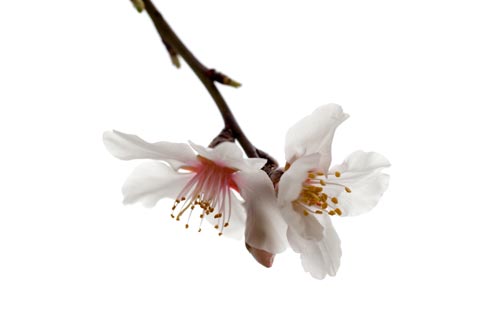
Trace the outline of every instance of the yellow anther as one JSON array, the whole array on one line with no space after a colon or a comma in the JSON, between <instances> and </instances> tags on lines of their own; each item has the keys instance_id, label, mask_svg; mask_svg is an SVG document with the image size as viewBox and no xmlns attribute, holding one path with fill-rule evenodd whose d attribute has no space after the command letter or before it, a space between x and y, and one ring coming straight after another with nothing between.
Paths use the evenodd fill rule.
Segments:
<instances>
[{"instance_id":1,"label":"yellow anther","mask_svg":"<svg viewBox=\"0 0 500 333\"><path fill-rule=\"evenodd\" d=\"M323 204L321 206L322 209L326 209L328 205L326 202L323 202Z\"/></svg>"},{"instance_id":2,"label":"yellow anther","mask_svg":"<svg viewBox=\"0 0 500 333\"><path fill-rule=\"evenodd\" d=\"M331 210L327 213L332 216L335 215L335 211L333 210Z\"/></svg>"},{"instance_id":3,"label":"yellow anther","mask_svg":"<svg viewBox=\"0 0 500 333\"><path fill-rule=\"evenodd\" d=\"M188 229L189 227L188 223L187 225L186 223L185 228Z\"/></svg>"},{"instance_id":4,"label":"yellow anther","mask_svg":"<svg viewBox=\"0 0 500 333\"><path fill-rule=\"evenodd\" d=\"M331 200L334 204L338 204L338 199L336 197L332 197Z\"/></svg>"},{"instance_id":5,"label":"yellow anther","mask_svg":"<svg viewBox=\"0 0 500 333\"><path fill-rule=\"evenodd\" d=\"M176 203L180 203L180 200L178 199L175 200Z\"/></svg>"},{"instance_id":6,"label":"yellow anther","mask_svg":"<svg viewBox=\"0 0 500 333\"><path fill-rule=\"evenodd\" d=\"M180 216L177 216L176 219L178 221L180 221Z\"/></svg>"},{"instance_id":7,"label":"yellow anther","mask_svg":"<svg viewBox=\"0 0 500 333\"><path fill-rule=\"evenodd\" d=\"M308 216L309 214L309 212L305 210L304 209L303 214L304 216Z\"/></svg>"},{"instance_id":8,"label":"yellow anther","mask_svg":"<svg viewBox=\"0 0 500 333\"><path fill-rule=\"evenodd\" d=\"M218 229L219 227L218 223L217 225L214 226L215 229Z\"/></svg>"},{"instance_id":9,"label":"yellow anther","mask_svg":"<svg viewBox=\"0 0 500 333\"><path fill-rule=\"evenodd\" d=\"M217 214L216 215L215 213L214 218L218 218L222 217L222 214L220 213Z\"/></svg>"},{"instance_id":10,"label":"yellow anther","mask_svg":"<svg viewBox=\"0 0 500 333\"><path fill-rule=\"evenodd\" d=\"M311 180L312 179L316 178L316 175L312 173L309 173L308 176Z\"/></svg>"},{"instance_id":11,"label":"yellow anther","mask_svg":"<svg viewBox=\"0 0 500 333\"><path fill-rule=\"evenodd\" d=\"M345 191L348 193L351 193L352 192L350 188L349 187L345 187Z\"/></svg>"},{"instance_id":12,"label":"yellow anther","mask_svg":"<svg viewBox=\"0 0 500 333\"><path fill-rule=\"evenodd\" d=\"M316 210L315 213L317 214L321 214L324 213L320 210Z\"/></svg>"},{"instance_id":13,"label":"yellow anther","mask_svg":"<svg viewBox=\"0 0 500 333\"><path fill-rule=\"evenodd\" d=\"M336 170L335 175L337 178L341 176L341 174L338 170L337 172Z\"/></svg>"},{"instance_id":14,"label":"yellow anther","mask_svg":"<svg viewBox=\"0 0 500 333\"><path fill-rule=\"evenodd\" d=\"M342 215L342 211L338 208L336 208L335 211L336 214L341 215Z\"/></svg>"},{"instance_id":15,"label":"yellow anther","mask_svg":"<svg viewBox=\"0 0 500 333\"><path fill-rule=\"evenodd\" d=\"M324 173L322 172L316 172L316 175L320 176L324 176Z\"/></svg>"},{"instance_id":16,"label":"yellow anther","mask_svg":"<svg viewBox=\"0 0 500 333\"><path fill-rule=\"evenodd\" d=\"M204 218L204 215L202 214L201 213L199 217L202 219Z\"/></svg>"},{"instance_id":17,"label":"yellow anther","mask_svg":"<svg viewBox=\"0 0 500 333\"><path fill-rule=\"evenodd\" d=\"M217 235L222 236L222 232L221 232Z\"/></svg>"},{"instance_id":18,"label":"yellow anther","mask_svg":"<svg viewBox=\"0 0 500 333\"><path fill-rule=\"evenodd\" d=\"M224 225L224 227L228 227L229 226L229 222L226 222Z\"/></svg>"},{"instance_id":19,"label":"yellow anther","mask_svg":"<svg viewBox=\"0 0 500 333\"><path fill-rule=\"evenodd\" d=\"M321 185L325 186L326 184L325 180L321 179L320 182Z\"/></svg>"}]
</instances>

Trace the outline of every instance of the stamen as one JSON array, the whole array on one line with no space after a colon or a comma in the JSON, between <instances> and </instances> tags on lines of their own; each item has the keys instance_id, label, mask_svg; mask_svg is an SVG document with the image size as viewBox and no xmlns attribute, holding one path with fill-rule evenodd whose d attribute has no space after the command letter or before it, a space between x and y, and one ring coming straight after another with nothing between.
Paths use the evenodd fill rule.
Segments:
<instances>
[{"instance_id":1,"label":"stamen","mask_svg":"<svg viewBox=\"0 0 500 333\"><path fill-rule=\"evenodd\" d=\"M333 189L335 194L337 192L339 187L348 193L352 192L350 188L330 178L323 178L324 174L321 172L314 172L310 171L303 183L299 197L294 202L294 204L299 205L303 215L307 216L311 214L327 214L331 216L336 215L342 215L343 213L339 206L339 201L338 197L330 197L328 193L330 193L329 189ZM335 177L340 178L341 174L338 170L333 173Z\"/></svg>"},{"instance_id":2,"label":"stamen","mask_svg":"<svg viewBox=\"0 0 500 333\"><path fill-rule=\"evenodd\" d=\"M211 214L217 211L219 212L212 216L216 219L224 218L227 222L214 225L215 229L220 229L218 234L222 235L223 228L228 226L231 215L231 193L230 184L233 184L232 176L237 170L219 165L212 161L198 155L199 164L195 167L187 170L195 174L188 182L178 195L172 207L171 218L179 221L185 212L190 211L184 228L189 229L189 220L196 206L201 210L199 215L200 219L198 232L201 232L203 220ZM179 211L175 212L178 208Z\"/></svg>"}]
</instances>

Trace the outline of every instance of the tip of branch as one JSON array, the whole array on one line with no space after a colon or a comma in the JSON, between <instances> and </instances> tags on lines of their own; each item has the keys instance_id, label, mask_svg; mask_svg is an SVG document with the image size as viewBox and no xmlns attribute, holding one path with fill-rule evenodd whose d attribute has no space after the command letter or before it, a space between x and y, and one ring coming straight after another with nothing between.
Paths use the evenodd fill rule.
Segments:
<instances>
[{"instance_id":1,"label":"tip of branch","mask_svg":"<svg viewBox=\"0 0 500 333\"><path fill-rule=\"evenodd\" d=\"M139 13L143 11L145 8L145 6L142 0L131 0L134 6Z\"/></svg>"},{"instance_id":2,"label":"tip of branch","mask_svg":"<svg viewBox=\"0 0 500 333\"><path fill-rule=\"evenodd\" d=\"M178 54L172 55L171 53L170 58L172 63L176 68L180 68L181 64L178 56L176 55Z\"/></svg>"},{"instance_id":3,"label":"tip of branch","mask_svg":"<svg viewBox=\"0 0 500 333\"><path fill-rule=\"evenodd\" d=\"M241 86L241 83L238 82L232 79L226 75L222 73L218 72L214 69L209 69L206 73L209 78L214 81L217 82L237 88Z\"/></svg>"},{"instance_id":4,"label":"tip of branch","mask_svg":"<svg viewBox=\"0 0 500 333\"><path fill-rule=\"evenodd\" d=\"M226 80L224 80L223 84L224 84L237 88L241 87L242 84L227 77L226 76Z\"/></svg>"}]
</instances>

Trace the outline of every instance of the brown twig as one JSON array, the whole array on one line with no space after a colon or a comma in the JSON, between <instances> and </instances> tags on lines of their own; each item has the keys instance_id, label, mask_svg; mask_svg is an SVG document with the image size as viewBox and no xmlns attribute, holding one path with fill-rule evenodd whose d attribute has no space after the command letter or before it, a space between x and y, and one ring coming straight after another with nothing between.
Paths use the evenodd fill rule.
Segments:
<instances>
[{"instance_id":1,"label":"brown twig","mask_svg":"<svg viewBox=\"0 0 500 333\"><path fill-rule=\"evenodd\" d=\"M209 69L200 62L183 43L171 28L154 5L151 0L142 0L145 10L148 14L153 22L156 29L165 45L171 47L179 56L183 58L205 87L211 96L218 108L224 121L224 128L223 132L232 134L239 143L248 157L259 157L257 150L246 136L240 127L231 111L215 84L215 81L239 87L239 83L218 72L213 69Z\"/></svg>"}]
</instances>

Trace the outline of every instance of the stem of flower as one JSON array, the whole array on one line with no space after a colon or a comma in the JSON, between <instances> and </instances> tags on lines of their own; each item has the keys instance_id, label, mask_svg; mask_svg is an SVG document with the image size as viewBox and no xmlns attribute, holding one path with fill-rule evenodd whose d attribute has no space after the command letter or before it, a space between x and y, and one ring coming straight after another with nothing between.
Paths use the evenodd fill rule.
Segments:
<instances>
[{"instance_id":1,"label":"stem of flower","mask_svg":"<svg viewBox=\"0 0 500 333\"><path fill-rule=\"evenodd\" d=\"M259 157L259 153L243 132L227 104L215 84L215 81L221 82L236 87L240 84L228 77L212 69L209 69L200 62L183 43L171 28L157 9L151 0L142 0L145 10L153 22L156 29L165 45L174 50L176 54L183 58L205 87L211 96L218 108L223 119L225 127L223 133L231 133L240 144L242 148L248 157ZM168 54L172 55L170 49Z\"/></svg>"}]
</instances>

